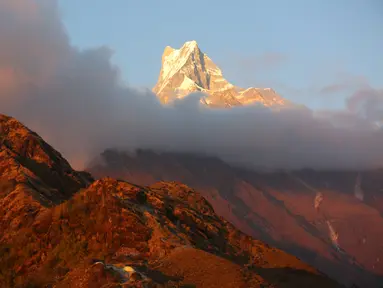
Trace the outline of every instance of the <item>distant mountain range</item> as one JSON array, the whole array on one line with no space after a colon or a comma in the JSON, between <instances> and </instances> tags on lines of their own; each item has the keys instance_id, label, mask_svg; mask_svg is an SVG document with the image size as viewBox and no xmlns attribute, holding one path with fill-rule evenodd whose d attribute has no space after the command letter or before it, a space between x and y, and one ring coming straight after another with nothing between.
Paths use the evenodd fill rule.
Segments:
<instances>
[{"instance_id":1,"label":"distant mountain range","mask_svg":"<svg viewBox=\"0 0 383 288\"><path fill-rule=\"evenodd\" d=\"M210 107L225 107L240 106L252 104L260 104L270 107L282 107L293 103L281 97L272 88L242 88L235 86L227 81L223 76L221 69L205 54L200 49L196 41L188 41L179 50L168 46L166 47L162 57L162 65L158 81L153 90L163 104L167 104L171 103L176 99L182 98L193 92L200 92L205 95L201 100L202 103Z\"/></svg>"}]
</instances>

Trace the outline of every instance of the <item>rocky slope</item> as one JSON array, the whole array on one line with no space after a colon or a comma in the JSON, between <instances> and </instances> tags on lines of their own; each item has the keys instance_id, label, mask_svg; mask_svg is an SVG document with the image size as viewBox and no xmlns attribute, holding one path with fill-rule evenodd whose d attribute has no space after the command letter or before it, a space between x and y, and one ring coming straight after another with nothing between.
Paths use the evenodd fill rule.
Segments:
<instances>
[{"instance_id":1,"label":"rocky slope","mask_svg":"<svg viewBox=\"0 0 383 288\"><path fill-rule=\"evenodd\" d=\"M18 187L28 188L31 196L36 200L46 205L57 204L71 197L75 192L84 187L94 180L88 173L74 171L66 160L48 144L41 139L38 135L27 128L15 119L0 114L0 173L2 181L12 183Z\"/></svg>"},{"instance_id":2,"label":"rocky slope","mask_svg":"<svg viewBox=\"0 0 383 288\"><path fill-rule=\"evenodd\" d=\"M203 92L206 96L201 99L201 103L211 107L228 107L245 105L257 103L271 107L279 107L291 104L290 102L282 98L273 90L269 88L256 88L252 87L246 89L235 86L231 84L223 77L222 72L207 55L201 52L196 41L188 41L179 50L168 46L166 47L162 57L162 65L158 81L152 91L158 95L161 102L165 104L184 97L193 92Z\"/></svg>"},{"instance_id":3,"label":"rocky slope","mask_svg":"<svg viewBox=\"0 0 383 288\"><path fill-rule=\"evenodd\" d=\"M162 182L146 187L108 178L93 181L88 173L74 171L61 155L34 133L12 118L0 115L0 232L0 287L300 287L338 287L340 286L293 256L271 247L240 232L230 223L217 216L212 207L201 195L183 184Z\"/></svg>"},{"instance_id":4,"label":"rocky slope","mask_svg":"<svg viewBox=\"0 0 383 288\"><path fill-rule=\"evenodd\" d=\"M213 206L217 213L248 234L295 255L336 279L348 285L355 283L362 287L377 287L382 282L383 270L383 204L383 171L366 171L361 173L350 171L316 171L306 170L291 172L258 173L235 168L217 159L192 155L169 153L156 153L148 151L138 151L136 155L120 153L109 150L103 153L99 162L95 163L90 170L97 177L108 175L122 179L133 180L143 185L148 185L160 180L169 181L180 181L200 191Z\"/></svg>"}]
</instances>

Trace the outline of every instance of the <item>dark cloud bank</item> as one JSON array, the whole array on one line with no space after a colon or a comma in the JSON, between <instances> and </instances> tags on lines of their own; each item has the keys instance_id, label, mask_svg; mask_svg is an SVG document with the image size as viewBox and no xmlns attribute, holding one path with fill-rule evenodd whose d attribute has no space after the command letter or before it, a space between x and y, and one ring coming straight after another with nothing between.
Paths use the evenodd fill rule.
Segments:
<instances>
[{"instance_id":1,"label":"dark cloud bank","mask_svg":"<svg viewBox=\"0 0 383 288\"><path fill-rule=\"evenodd\" d=\"M75 167L79 168L105 148L115 147L123 149L147 148L159 150L203 153L241 164L277 168L371 168L383 164L383 132L369 122L383 120L383 92L369 88L358 91L347 100L347 110L335 112L328 111L316 112L303 108L285 109L278 112L259 107L248 107L225 110L211 110L198 106L199 95L192 95L170 107L162 107L150 91L139 91L126 86L121 80L118 69L112 66L110 60L112 53L107 47L101 47L89 50L79 50L71 46L60 19L56 2L51 0L1 0L0 8L0 112L15 117L37 132L67 157Z\"/></svg>"}]
</instances>

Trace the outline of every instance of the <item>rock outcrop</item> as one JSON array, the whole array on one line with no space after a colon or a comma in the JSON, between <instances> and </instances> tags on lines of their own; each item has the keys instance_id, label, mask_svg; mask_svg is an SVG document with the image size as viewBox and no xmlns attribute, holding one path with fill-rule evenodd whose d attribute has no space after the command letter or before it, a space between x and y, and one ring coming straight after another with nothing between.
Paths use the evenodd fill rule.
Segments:
<instances>
[{"instance_id":1,"label":"rock outcrop","mask_svg":"<svg viewBox=\"0 0 383 288\"><path fill-rule=\"evenodd\" d=\"M20 185L28 188L30 194L38 201L47 205L57 204L71 197L77 191L81 188L84 188L94 180L88 173L74 171L68 162L62 157L63 156L48 144L35 133L13 118L0 114L0 180L14 183L15 186Z\"/></svg>"}]
</instances>

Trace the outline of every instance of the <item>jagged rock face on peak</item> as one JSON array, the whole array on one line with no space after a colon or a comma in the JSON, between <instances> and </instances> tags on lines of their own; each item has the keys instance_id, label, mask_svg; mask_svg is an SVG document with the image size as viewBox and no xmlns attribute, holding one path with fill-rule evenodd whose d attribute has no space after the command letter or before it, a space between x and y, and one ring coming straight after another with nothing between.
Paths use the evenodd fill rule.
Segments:
<instances>
[{"instance_id":1,"label":"jagged rock face on peak","mask_svg":"<svg viewBox=\"0 0 383 288\"><path fill-rule=\"evenodd\" d=\"M235 86L228 82L223 76L221 69L205 54L200 50L196 41L188 41L179 49L175 49L171 47L167 46L164 51L162 58L162 65L158 81L152 91L158 95L161 102L165 104L170 103L176 99L182 98L193 92L201 92L206 95L201 99L201 103L211 107L228 107L245 105L257 103L270 107L281 107L291 103L280 96L273 90L269 88L257 88L251 87L246 89Z\"/></svg>"}]
</instances>

